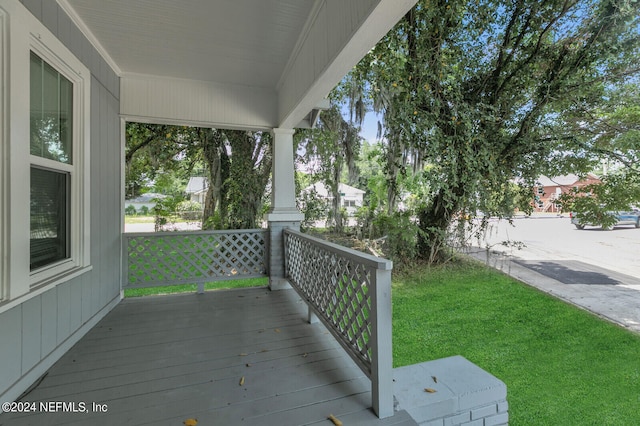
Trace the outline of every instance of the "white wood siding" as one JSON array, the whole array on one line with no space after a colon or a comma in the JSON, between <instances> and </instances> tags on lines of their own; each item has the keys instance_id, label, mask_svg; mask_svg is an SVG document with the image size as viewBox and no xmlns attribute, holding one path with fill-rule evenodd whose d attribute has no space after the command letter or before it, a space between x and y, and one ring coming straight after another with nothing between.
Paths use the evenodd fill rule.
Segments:
<instances>
[{"instance_id":1,"label":"white wood siding","mask_svg":"<svg viewBox=\"0 0 640 426\"><path fill-rule=\"evenodd\" d=\"M62 283L32 298L25 297L26 301L0 314L0 358L4 364L0 371L0 401L15 398L43 373L101 316L119 299L120 289L121 207L121 152L119 108L119 79L54 0L20 0L24 5L54 33L91 71L91 205L91 263L94 270Z\"/></svg>"}]
</instances>

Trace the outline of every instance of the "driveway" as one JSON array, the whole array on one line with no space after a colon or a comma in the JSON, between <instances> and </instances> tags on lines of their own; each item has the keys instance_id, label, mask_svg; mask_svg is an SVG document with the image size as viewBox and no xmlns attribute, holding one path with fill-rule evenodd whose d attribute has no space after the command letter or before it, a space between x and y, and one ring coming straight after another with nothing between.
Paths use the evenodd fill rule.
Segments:
<instances>
[{"instance_id":1,"label":"driveway","mask_svg":"<svg viewBox=\"0 0 640 426\"><path fill-rule=\"evenodd\" d=\"M640 331L640 229L626 226L607 231L596 228L578 230L571 224L569 217L546 216L541 215L528 218L522 217L514 219L512 225L505 221L492 221L483 239L476 243L470 254L520 280L599 315L632 330Z\"/></svg>"}]
</instances>

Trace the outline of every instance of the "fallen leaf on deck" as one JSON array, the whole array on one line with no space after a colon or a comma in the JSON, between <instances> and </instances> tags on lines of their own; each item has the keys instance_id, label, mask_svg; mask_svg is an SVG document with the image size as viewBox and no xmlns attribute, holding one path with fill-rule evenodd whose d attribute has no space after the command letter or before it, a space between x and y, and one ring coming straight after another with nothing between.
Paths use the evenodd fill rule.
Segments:
<instances>
[{"instance_id":1,"label":"fallen leaf on deck","mask_svg":"<svg viewBox=\"0 0 640 426\"><path fill-rule=\"evenodd\" d=\"M252 364L248 363L247 362L246 367L251 367L251 365Z\"/></svg>"},{"instance_id":2,"label":"fallen leaf on deck","mask_svg":"<svg viewBox=\"0 0 640 426\"><path fill-rule=\"evenodd\" d=\"M196 426L198 422L197 419L189 418L191 419L187 419L182 423L186 426Z\"/></svg>"},{"instance_id":3,"label":"fallen leaf on deck","mask_svg":"<svg viewBox=\"0 0 640 426\"><path fill-rule=\"evenodd\" d=\"M330 414L327 418L333 422L335 426L341 426L343 425L342 421L341 421L338 419L332 414Z\"/></svg>"},{"instance_id":4,"label":"fallen leaf on deck","mask_svg":"<svg viewBox=\"0 0 640 426\"><path fill-rule=\"evenodd\" d=\"M276 328L274 331L274 332L279 333L280 333L280 329Z\"/></svg>"},{"instance_id":5,"label":"fallen leaf on deck","mask_svg":"<svg viewBox=\"0 0 640 426\"><path fill-rule=\"evenodd\" d=\"M239 356L246 356L249 354L245 353L240 353Z\"/></svg>"},{"instance_id":6,"label":"fallen leaf on deck","mask_svg":"<svg viewBox=\"0 0 640 426\"><path fill-rule=\"evenodd\" d=\"M429 393L433 393L438 392L435 389L431 388L425 388L424 391Z\"/></svg>"},{"instance_id":7,"label":"fallen leaf on deck","mask_svg":"<svg viewBox=\"0 0 640 426\"><path fill-rule=\"evenodd\" d=\"M267 349L262 349L261 352L262 353L270 351Z\"/></svg>"},{"instance_id":8,"label":"fallen leaf on deck","mask_svg":"<svg viewBox=\"0 0 640 426\"><path fill-rule=\"evenodd\" d=\"M436 383L438 383L437 377L436 376L432 376L433 381Z\"/></svg>"},{"instance_id":9,"label":"fallen leaf on deck","mask_svg":"<svg viewBox=\"0 0 640 426\"><path fill-rule=\"evenodd\" d=\"M239 386L243 386L245 382L245 378L246 377L242 376L239 382Z\"/></svg>"},{"instance_id":10,"label":"fallen leaf on deck","mask_svg":"<svg viewBox=\"0 0 640 426\"><path fill-rule=\"evenodd\" d=\"M304 358L306 358L308 355L308 353L305 353L301 356Z\"/></svg>"}]
</instances>

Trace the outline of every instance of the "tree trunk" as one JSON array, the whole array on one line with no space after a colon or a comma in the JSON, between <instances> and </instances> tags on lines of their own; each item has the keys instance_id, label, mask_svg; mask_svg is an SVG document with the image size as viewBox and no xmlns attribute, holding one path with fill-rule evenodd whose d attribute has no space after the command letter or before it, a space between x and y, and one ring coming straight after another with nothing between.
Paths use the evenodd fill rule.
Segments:
<instances>
[{"instance_id":1,"label":"tree trunk","mask_svg":"<svg viewBox=\"0 0 640 426\"><path fill-rule=\"evenodd\" d=\"M339 188L339 181L342 170L342 166L339 163L334 167L333 172L332 181L330 186L333 197L332 200L332 211L334 222L334 228L337 233L343 233L343 224L342 217L340 209L341 205L341 198Z\"/></svg>"},{"instance_id":2,"label":"tree trunk","mask_svg":"<svg viewBox=\"0 0 640 426\"><path fill-rule=\"evenodd\" d=\"M216 209L218 209L222 222L225 217L222 213L224 202L222 194L223 172L223 157L227 155L223 148L221 135L215 129L200 129L200 135L203 146L203 155L208 176L209 186L205 198L205 202L203 214L202 225L202 229L213 229L217 226L209 220L215 215ZM223 227L221 222L217 227Z\"/></svg>"},{"instance_id":3,"label":"tree trunk","mask_svg":"<svg viewBox=\"0 0 640 426\"><path fill-rule=\"evenodd\" d=\"M443 251L446 247L446 243L448 232L452 217L457 210L457 206L446 204L443 190L440 190L436 195L431 203L419 210L418 215L419 234L418 235L418 249L419 257L431 263L436 263L444 260L447 256Z\"/></svg>"},{"instance_id":4,"label":"tree trunk","mask_svg":"<svg viewBox=\"0 0 640 426\"><path fill-rule=\"evenodd\" d=\"M387 145L385 151L385 161L386 163L385 170L387 181L387 215L390 216L395 212L397 202L398 188L399 163L403 161L402 156L405 151L400 140L399 132L398 132L393 129L389 129L388 134Z\"/></svg>"}]
</instances>

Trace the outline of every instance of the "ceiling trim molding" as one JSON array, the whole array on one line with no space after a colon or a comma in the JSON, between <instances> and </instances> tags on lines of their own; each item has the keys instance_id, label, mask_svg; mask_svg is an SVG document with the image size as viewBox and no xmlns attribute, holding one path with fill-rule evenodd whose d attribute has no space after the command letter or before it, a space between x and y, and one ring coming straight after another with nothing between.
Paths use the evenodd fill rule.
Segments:
<instances>
[{"instance_id":1,"label":"ceiling trim molding","mask_svg":"<svg viewBox=\"0 0 640 426\"><path fill-rule=\"evenodd\" d=\"M293 49L290 55L279 79L276 85L276 90L278 93L286 81L297 58L315 23L322 8L325 4L327 0L316 0L311 10Z\"/></svg>"},{"instance_id":2,"label":"ceiling trim molding","mask_svg":"<svg viewBox=\"0 0 640 426\"><path fill-rule=\"evenodd\" d=\"M87 39L120 78L122 75L122 71L117 64L98 40L97 38L77 13L73 7L69 4L68 0L56 0L60 6Z\"/></svg>"}]
</instances>

